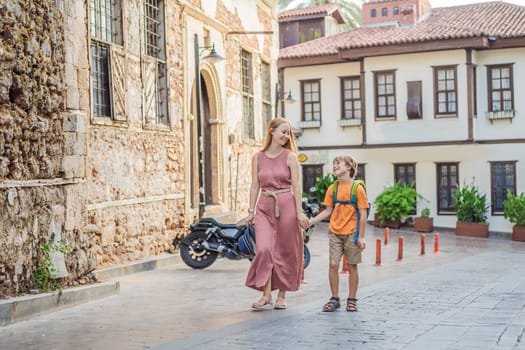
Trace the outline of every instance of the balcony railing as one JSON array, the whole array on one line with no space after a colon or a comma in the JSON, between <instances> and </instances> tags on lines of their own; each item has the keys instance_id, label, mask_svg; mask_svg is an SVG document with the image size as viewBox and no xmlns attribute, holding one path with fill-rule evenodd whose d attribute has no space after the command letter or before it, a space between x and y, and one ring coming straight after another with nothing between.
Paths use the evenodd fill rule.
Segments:
<instances>
[{"instance_id":1,"label":"balcony railing","mask_svg":"<svg viewBox=\"0 0 525 350\"><path fill-rule=\"evenodd\" d=\"M492 124L494 120L503 120L507 119L511 121L511 122L515 115L515 111L513 110L505 110L503 111L490 111L486 113L487 118Z\"/></svg>"}]
</instances>

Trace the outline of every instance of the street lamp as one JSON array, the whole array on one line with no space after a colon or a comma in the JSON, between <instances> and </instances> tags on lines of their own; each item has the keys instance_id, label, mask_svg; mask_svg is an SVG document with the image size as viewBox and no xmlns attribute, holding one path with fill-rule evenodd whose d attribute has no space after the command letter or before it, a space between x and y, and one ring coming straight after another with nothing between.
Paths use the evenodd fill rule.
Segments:
<instances>
[{"instance_id":1,"label":"street lamp","mask_svg":"<svg viewBox=\"0 0 525 350\"><path fill-rule=\"evenodd\" d=\"M215 63L224 60L224 58L216 52L214 45L201 47L199 45L198 34L194 34L194 49L195 69L196 91L196 110L197 128L198 150L199 200L199 217L202 217L205 209L206 203L204 182L205 178L204 169L204 151L203 128L203 124L201 118L201 88L200 65L200 56L203 51L210 50L209 54L202 59Z\"/></svg>"},{"instance_id":2,"label":"street lamp","mask_svg":"<svg viewBox=\"0 0 525 350\"><path fill-rule=\"evenodd\" d=\"M285 97L284 98L284 93L280 91L280 87L278 81L275 86L275 118L279 117L278 116L278 109L279 101L283 101L288 104L292 104L296 102L297 101L293 98L291 92L291 88L288 92L287 96Z\"/></svg>"}]
</instances>

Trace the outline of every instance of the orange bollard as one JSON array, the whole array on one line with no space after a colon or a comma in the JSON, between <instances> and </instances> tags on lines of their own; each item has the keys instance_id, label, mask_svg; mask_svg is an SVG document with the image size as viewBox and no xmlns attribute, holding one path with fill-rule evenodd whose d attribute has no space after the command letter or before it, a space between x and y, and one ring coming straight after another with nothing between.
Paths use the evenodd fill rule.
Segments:
<instances>
[{"instance_id":1,"label":"orange bollard","mask_svg":"<svg viewBox=\"0 0 525 350\"><path fill-rule=\"evenodd\" d=\"M380 266L381 264L381 241L380 239L376 239L376 261L374 266Z\"/></svg>"},{"instance_id":2,"label":"orange bollard","mask_svg":"<svg viewBox=\"0 0 525 350\"><path fill-rule=\"evenodd\" d=\"M348 269L346 256L344 255L343 255L341 271L340 270L340 274L348 274Z\"/></svg>"},{"instance_id":3,"label":"orange bollard","mask_svg":"<svg viewBox=\"0 0 525 350\"><path fill-rule=\"evenodd\" d=\"M403 257L403 249L404 237L402 236L401 235L398 239L398 257L397 261L402 261Z\"/></svg>"},{"instance_id":4,"label":"orange bollard","mask_svg":"<svg viewBox=\"0 0 525 350\"><path fill-rule=\"evenodd\" d=\"M419 255L425 255L425 234L421 234L421 254Z\"/></svg>"},{"instance_id":5,"label":"orange bollard","mask_svg":"<svg viewBox=\"0 0 525 350\"><path fill-rule=\"evenodd\" d=\"M439 233L434 233L434 253L438 253L439 251Z\"/></svg>"},{"instance_id":6,"label":"orange bollard","mask_svg":"<svg viewBox=\"0 0 525 350\"><path fill-rule=\"evenodd\" d=\"M385 227L384 234L384 245L386 246L388 244L389 234L389 228L387 227Z\"/></svg>"}]
</instances>

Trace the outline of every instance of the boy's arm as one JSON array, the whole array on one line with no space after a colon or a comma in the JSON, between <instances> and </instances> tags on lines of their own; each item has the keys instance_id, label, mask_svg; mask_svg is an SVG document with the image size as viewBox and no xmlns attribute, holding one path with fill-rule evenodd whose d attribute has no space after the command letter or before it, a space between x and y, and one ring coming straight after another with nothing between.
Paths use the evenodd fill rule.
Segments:
<instances>
[{"instance_id":1,"label":"boy's arm","mask_svg":"<svg viewBox=\"0 0 525 350\"><path fill-rule=\"evenodd\" d=\"M331 207L327 207L321 212L316 216L313 218L309 219L309 223L308 221L309 226L311 226L317 223L330 217L331 214L333 210L334 209L330 206Z\"/></svg>"}]
</instances>

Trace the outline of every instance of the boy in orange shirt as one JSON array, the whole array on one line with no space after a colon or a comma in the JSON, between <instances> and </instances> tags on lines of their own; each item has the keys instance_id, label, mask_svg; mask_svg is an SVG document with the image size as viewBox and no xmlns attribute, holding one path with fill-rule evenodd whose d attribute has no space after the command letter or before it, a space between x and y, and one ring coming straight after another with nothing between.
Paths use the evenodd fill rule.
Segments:
<instances>
[{"instance_id":1,"label":"boy in orange shirt","mask_svg":"<svg viewBox=\"0 0 525 350\"><path fill-rule=\"evenodd\" d=\"M339 263L343 255L346 257L348 269L349 292L346 304L346 311L357 311L356 296L359 280L357 264L361 263L361 253L365 248L365 242L364 237L366 228L368 201L365 188L361 184L357 186L355 194L359 213L359 223L357 223L358 214L353 204L350 204L352 188L358 167L357 161L352 156L336 156L333 162L333 172L338 178L336 198L333 197L335 183L328 187L324 200L325 210L309 220L309 226L330 217L329 228L330 233L329 246L329 280L332 296L323 307L323 311L328 312L334 311L340 307L339 288ZM355 236L358 227L357 240Z\"/></svg>"}]
</instances>

